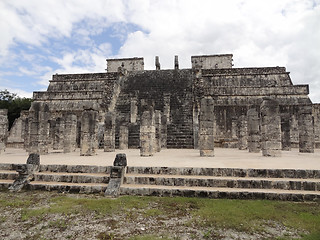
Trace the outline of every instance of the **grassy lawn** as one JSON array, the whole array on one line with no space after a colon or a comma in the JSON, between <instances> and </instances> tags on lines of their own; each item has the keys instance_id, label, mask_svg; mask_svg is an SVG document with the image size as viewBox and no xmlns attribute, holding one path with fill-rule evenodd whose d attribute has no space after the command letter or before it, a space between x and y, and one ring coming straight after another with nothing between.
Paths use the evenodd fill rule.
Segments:
<instances>
[{"instance_id":1,"label":"grassy lawn","mask_svg":"<svg viewBox=\"0 0 320 240\"><path fill-rule=\"evenodd\" d=\"M44 192L24 192L18 193L0 192L0 230L2 239L8 238L17 231L24 239L129 239L133 240L156 239L223 239L231 236L244 236L240 239L320 239L320 202L288 202L257 200L233 200L221 199L149 197L124 196L117 199L111 199L98 195L63 194Z\"/></svg>"}]
</instances>

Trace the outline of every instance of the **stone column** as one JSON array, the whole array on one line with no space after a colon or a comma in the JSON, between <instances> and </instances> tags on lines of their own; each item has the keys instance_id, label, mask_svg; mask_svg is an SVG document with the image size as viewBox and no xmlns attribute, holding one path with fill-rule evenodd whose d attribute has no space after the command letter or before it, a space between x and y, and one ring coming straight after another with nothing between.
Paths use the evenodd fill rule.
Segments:
<instances>
[{"instance_id":1,"label":"stone column","mask_svg":"<svg viewBox=\"0 0 320 240\"><path fill-rule=\"evenodd\" d=\"M160 70L161 67L160 66L159 56L156 56L155 58L155 62L156 70Z\"/></svg>"},{"instance_id":2,"label":"stone column","mask_svg":"<svg viewBox=\"0 0 320 240\"><path fill-rule=\"evenodd\" d=\"M8 110L6 109L0 109L0 154L5 151L6 145L6 141L8 134L8 118L7 113L8 115Z\"/></svg>"},{"instance_id":3,"label":"stone column","mask_svg":"<svg viewBox=\"0 0 320 240\"><path fill-rule=\"evenodd\" d=\"M194 143L194 149L198 149L199 147L199 113L200 115L199 111L200 107L198 101L195 101L193 107L193 127Z\"/></svg>"},{"instance_id":4,"label":"stone column","mask_svg":"<svg viewBox=\"0 0 320 240\"><path fill-rule=\"evenodd\" d=\"M97 122L98 112L94 110L85 110L82 112L81 121L81 141L80 152L80 156L91 156L96 154L97 145L97 136L96 138L97 130Z\"/></svg>"},{"instance_id":5,"label":"stone column","mask_svg":"<svg viewBox=\"0 0 320 240\"><path fill-rule=\"evenodd\" d=\"M214 103L212 97L205 97L201 99L200 113L199 132L199 142L200 156L207 157L213 157L214 155Z\"/></svg>"},{"instance_id":6,"label":"stone column","mask_svg":"<svg viewBox=\"0 0 320 240\"><path fill-rule=\"evenodd\" d=\"M114 114L109 112L105 114L105 122L104 143L104 152L111 152L115 151L115 121Z\"/></svg>"},{"instance_id":7,"label":"stone column","mask_svg":"<svg viewBox=\"0 0 320 240\"><path fill-rule=\"evenodd\" d=\"M23 135L22 135L24 142L24 149L26 149L27 151L29 144L30 139L29 132L29 111L25 110L27 111L21 111L20 115L22 118Z\"/></svg>"},{"instance_id":8,"label":"stone column","mask_svg":"<svg viewBox=\"0 0 320 240\"><path fill-rule=\"evenodd\" d=\"M299 121L298 119L299 127L299 152L306 153L313 153L314 151L314 128L312 112L312 105L304 105L299 107Z\"/></svg>"},{"instance_id":9,"label":"stone column","mask_svg":"<svg viewBox=\"0 0 320 240\"><path fill-rule=\"evenodd\" d=\"M143 156L153 156L155 151L154 142L155 144L155 119L154 114L153 107L149 107L149 109L144 111L143 112L141 117L140 134L140 155Z\"/></svg>"},{"instance_id":10,"label":"stone column","mask_svg":"<svg viewBox=\"0 0 320 240\"><path fill-rule=\"evenodd\" d=\"M48 153L49 137L49 121L50 117L49 114L49 109L47 105L47 104L37 102L33 102L30 109L29 113L29 131L30 137L29 150L28 148L29 153L47 154Z\"/></svg>"},{"instance_id":11,"label":"stone column","mask_svg":"<svg viewBox=\"0 0 320 240\"><path fill-rule=\"evenodd\" d=\"M238 148L239 150L243 150L247 149L248 145L248 137L247 120L247 116L243 115L241 115L238 120Z\"/></svg>"},{"instance_id":12,"label":"stone column","mask_svg":"<svg viewBox=\"0 0 320 240\"><path fill-rule=\"evenodd\" d=\"M76 144L77 130L77 116L73 114L69 114L65 116L65 127L64 132L63 147L64 153L74 152L76 150L77 142Z\"/></svg>"},{"instance_id":13,"label":"stone column","mask_svg":"<svg viewBox=\"0 0 320 240\"><path fill-rule=\"evenodd\" d=\"M260 150L260 136L259 134L260 130L260 126L258 113L255 108L252 108L248 110L247 114L248 122L247 120L248 126L248 148L249 152L259 152Z\"/></svg>"},{"instance_id":14,"label":"stone column","mask_svg":"<svg viewBox=\"0 0 320 240\"><path fill-rule=\"evenodd\" d=\"M64 127L65 122L63 121L61 117L58 117L55 121L54 131L53 136L53 149L56 150L63 149L63 140L65 125Z\"/></svg>"},{"instance_id":15,"label":"stone column","mask_svg":"<svg viewBox=\"0 0 320 240\"><path fill-rule=\"evenodd\" d=\"M273 99L264 99L260 107L261 115L261 141L262 155L265 156L276 157L281 156L281 148L282 150L281 141L281 119L279 113L279 105L277 101Z\"/></svg>"},{"instance_id":16,"label":"stone column","mask_svg":"<svg viewBox=\"0 0 320 240\"><path fill-rule=\"evenodd\" d=\"M162 149L166 149L167 147L167 116L166 116L162 114L161 119L161 147Z\"/></svg>"},{"instance_id":17,"label":"stone column","mask_svg":"<svg viewBox=\"0 0 320 240\"><path fill-rule=\"evenodd\" d=\"M171 119L170 118L170 110L171 112L170 107L170 94L164 94L164 100L163 98L164 104L163 111L164 117L165 115L167 119L166 123L167 121L167 124L170 124Z\"/></svg>"},{"instance_id":18,"label":"stone column","mask_svg":"<svg viewBox=\"0 0 320 240\"><path fill-rule=\"evenodd\" d=\"M161 143L162 139L161 134L162 136L161 127L161 117L162 115L160 110L155 110L155 132L156 130L155 135L155 150L158 152L162 151L161 150L161 145L162 145Z\"/></svg>"},{"instance_id":19,"label":"stone column","mask_svg":"<svg viewBox=\"0 0 320 240\"><path fill-rule=\"evenodd\" d=\"M281 134L282 150L286 151L290 151L291 150L291 146L290 129L291 124L290 118L290 114L283 114L281 120Z\"/></svg>"},{"instance_id":20,"label":"stone column","mask_svg":"<svg viewBox=\"0 0 320 240\"><path fill-rule=\"evenodd\" d=\"M50 136L49 132L50 128L49 122L50 118L50 114L48 105L44 103L42 103L41 106L41 110L39 113L40 122L39 123L39 153L40 155L47 154L48 152L49 145L51 141L50 140Z\"/></svg>"},{"instance_id":21,"label":"stone column","mask_svg":"<svg viewBox=\"0 0 320 240\"><path fill-rule=\"evenodd\" d=\"M128 126L124 125L121 125L119 129L119 149L122 150L128 149L128 139L129 135Z\"/></svg>"},{"instance_id":22,"label":"stone column","mask_svg":"<svg viewBox=\"0 0 320 240\"><path fill-rule=\"evenodd\" d=\"M136 123L137 119L138 109L137 102L137 98L131 98L130 107L130 123Z\"/></svg>"}]
</instances>

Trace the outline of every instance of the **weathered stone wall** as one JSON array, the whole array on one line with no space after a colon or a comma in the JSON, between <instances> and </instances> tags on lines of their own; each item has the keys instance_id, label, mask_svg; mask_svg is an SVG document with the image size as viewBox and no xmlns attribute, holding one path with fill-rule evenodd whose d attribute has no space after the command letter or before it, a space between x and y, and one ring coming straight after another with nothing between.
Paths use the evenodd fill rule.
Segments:
<instances>
[{"instance_id":1,"label":"weathered stone wall","mask_svg":"<svg viewBox=\"0 0 320 240\"><path fill-rule=\"evenodd\" d=\"M22 148L24 147L26 139L25 138L25 137L28 133L27 125L28 117L28 111L21 111L20 116L20 117L15 120L12 127L11 127L7 141L7 147Z\"/></svg>"}]
</instances>

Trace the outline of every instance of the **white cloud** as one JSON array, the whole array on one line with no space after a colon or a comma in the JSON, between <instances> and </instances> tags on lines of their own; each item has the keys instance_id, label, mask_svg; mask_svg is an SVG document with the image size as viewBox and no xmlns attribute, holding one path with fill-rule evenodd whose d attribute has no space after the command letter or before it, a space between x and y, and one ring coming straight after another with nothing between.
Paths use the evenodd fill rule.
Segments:
<instances>
[{"instance_id":1,"label":"white cloud","mask_svg":"<svg viewBox=\"0 0 320 240\"><path fill-rule=\"evenodd\" d=\"M179 55L180 68L190 67L190 56L200 54L233 53L235 67L286 66L291 73L292 79L295 84L302 83L310 84L312 101L320 102L320 86L319 79L320 60L318 56L320 51L320 29L318 25L320 17L320 0L314 0L245 0L241 1L233 0L226 1L206 0L134 0L130 1L80 0L27 0L5 0L0 2L0 29L2 34L0 40L0 63L5 63L13 55L10 49L15 47L17 43L33 46L42 46L54 38L57 42L64 38L71 38L84 48L67 51L53 56L63 55L59 59L55 56L54 61L60 66L55 69L47 69L41 78L42 84L47 84L53 73L67 73L101 71L105 68L105 58L112 54L111 47L109 43L96 47L93 40L95 35L102 33L108 26L114 30L114 34L122 44L117 56L126 57L140 56L145 58L145 68L154 69L154 56L159 55L162 68L173 68L174 55ZM127 28L130 24L138 26L138 30L133 32ZM34 69L27 69L21 68L22 72L31 73ZM26 54L25 59L33 57Z\"/></svg>"}]
</instances>

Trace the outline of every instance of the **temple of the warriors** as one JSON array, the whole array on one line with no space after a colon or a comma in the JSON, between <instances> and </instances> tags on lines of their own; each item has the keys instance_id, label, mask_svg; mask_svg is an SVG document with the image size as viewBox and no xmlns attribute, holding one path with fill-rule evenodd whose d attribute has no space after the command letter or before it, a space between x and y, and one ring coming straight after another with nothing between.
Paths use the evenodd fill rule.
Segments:
<instances>
[{"instance_id":1,"label":"temple of the warriors","mask_svg":"<svg viewBox=\"0 0 320 240\"><path fill-rule=\"evenodd\" d=\"M231 54L219 55L191 56L191 69L180 69L177 55L174 57L172 69L161 69L159 57L155 57L155 70L144 70L144 58L107 59L107 71L100 73L76 74L54 74L46 91L33 93L34 101L29 111L22 112L20 118L16 120L9 134L0 132L0 152L5 148L3 141L8 146L23 147L31 153L47 154L49 149L60 150L66 153L80 149L80 155L87 156L94 155L99 147L111 152L116 149L139 148L141 156L151 156L164 148L198 148L201 156L214 156L214 147L237 148L251 152L261 152L263 156L280 156L283 150L288 151L292 148L299 148L300 152L313 153L315 148L320 148L320 104L313 104L308 96L309 90L308 85L293 85L286 67L234 68ZM0 124L6 125L5 111L0 111Z\"/></svg>"}]
</instances>

